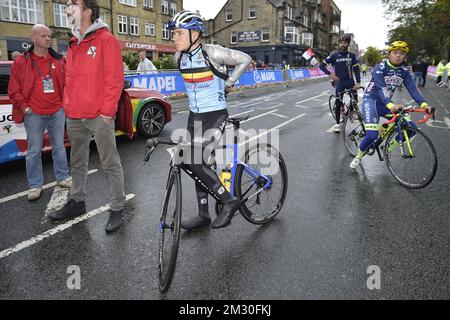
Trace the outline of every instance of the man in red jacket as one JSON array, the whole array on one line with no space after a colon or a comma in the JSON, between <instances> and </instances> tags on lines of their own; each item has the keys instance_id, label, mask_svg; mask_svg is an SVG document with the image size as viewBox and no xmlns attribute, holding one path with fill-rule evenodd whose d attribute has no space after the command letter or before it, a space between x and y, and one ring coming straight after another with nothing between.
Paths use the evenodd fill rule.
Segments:
<instances>
[{"instance_id":1,"label":"man in red jacket","mask_svg":"<svg viewBox=\"0 0 450 320\"><path fill-rule=\"evenodd\" d=\"M71 146L71 162L73 183L70 193L70 200L62 209L49 215L51 220L61 220L78 216L86 212L85 202L89 155L89 141L94 136L103 169L110 176L111 194L110 216L106 228L106 232L112 232L118 229L122 223L122 217L125 200L123 171L119 154L116 147L114 120L120 96L123 89L124 81L123 63L120 44L108 30L108 26L99 19L99 6L95 0L68 0L66 10L69 20L73 26L72 31L74 36L70 41L67 55L66 74L66 85L64 95L64 106L67 117L67 128Z\"/></svg>"},{"instance_id":2,"label":"man in red jacket","mask_svg":"<svg viewBox=\"0 0 450 320\"><path fill-rule=\"evenodd\" d=\"M26 170L29 187L28 200L35 200L40 197L44 180L42 166L41 152L43 145L45 129L47 131L51 141L54 174L59 186L69 188L71 184L67 162L67 157L64 145L64 133L65 115L62 107L64 83L64 57L50 48L51 40L51 33L48 26L37 24L32 27L31 38L33 45L28 51L16 58L12 66L8 88L8 95L13 104L13 120L17 123L24 122L27 138Z\"/></svg>"}]
</instances>

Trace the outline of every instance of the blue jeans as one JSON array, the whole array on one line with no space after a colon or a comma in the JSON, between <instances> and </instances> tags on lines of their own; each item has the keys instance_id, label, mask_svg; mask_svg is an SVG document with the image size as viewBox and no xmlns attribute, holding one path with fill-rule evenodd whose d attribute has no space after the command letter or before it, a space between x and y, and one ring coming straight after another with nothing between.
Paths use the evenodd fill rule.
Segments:
<instances>
[{"instance_id":1,"label":"blue jeans","mask_svg":"<svg viewBox=\"0 0 450 320\"><path fill-rule=\"evenodd\" d=\"M423 80L422 73L420 72L415 72L414 74L414 78L416 86L422 86L423 84Z\"/></svg>"},{"instance_id":2,"label":"blue jeans","mask_svg":"<svg viewBox=\"0 0 450 320\"><path fill-rule=\"evenodd\" d=\"M43 174L41 152L43 147L44 135L46 129L47 129L52 148L53 168L54 175L57 181L66 180L69 176L69 171L67 161L67 156L64 144L64 133L65 117L64 110L61 108L58 112L48 115L43 115L33 114L25 115L24 124L26 130L28 147L26 158L26 168L28 184L30 188L38 188L42 187L44 179Z\"/></svg>"}]
</instances>

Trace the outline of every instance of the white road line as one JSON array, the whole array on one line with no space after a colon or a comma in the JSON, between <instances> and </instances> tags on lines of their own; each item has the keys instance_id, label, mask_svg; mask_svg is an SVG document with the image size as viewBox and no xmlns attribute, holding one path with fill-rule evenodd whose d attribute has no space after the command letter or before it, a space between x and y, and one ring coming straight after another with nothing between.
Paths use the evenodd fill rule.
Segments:
<instances>
[{"instance_id":1,"label":"white road line","mask_svg":"<svg viewBox=\"0 0 450 320\"><path fill-rule=\"evenodd\" d=\"M239 122L242 124L256 119L257 119L270 114L276 112L280 110L276 109L271 111L270 111L259 115L254 117L252 117L244 121ZM225 127L228 128L226 129L233 127L233 125L231 124Z\"/></svg>"},{"instance_id":2,"label":"white road line","mask_svg":"<svg viewBox=\"0 0 450 320\"><path fill-rule=\"evenodd\" d=\"M6 202L22 197L28 195L29 191L30 190L28 190L9 196L5 197L0 199L0 204ZM56 186L56 182L53 182L43 186L42 189L46 189ZM98 172L97 168L92 170L88 171L88 174L90 174Z\"/></svg>"},{"instance_id":3,"label":"white road line","mask_svg":"<svg viewBox=\"0 0 450 320\"><path fill-rule=\"evenodd\" d=\"M308 109L310 108L302 105L294 105L293 107L297 108Z\"/></svg>"},{"instance_id":4,"label":"white road line","mask_svg":"<svg viewBox=\"0 0 450 320\"><path fill-rule=\"evenodd\" d=\"M329 105L329 101L328 101L323 104L321 105L324 106L328 106Z\"/></svg>"},{"instance_id":5,"label":"white road line","mask_svg":"<svg viewBox=\"0 0 450 320\"><path fill-rule=\"evenodd\" d=\"M306 115L306 113L303 113L287 121L280 124L275 127L261 133L239 144L239 146L241 146L249 142L257 139L272 132L273 131L281 128L298 119Z\"/></svg>"},{"instance_id":6,"label":"white road line","mask_svg":"<svg viewBox=\"0 0 450 320\"><path fill-rule=\"evenodd\" d=\"M313 100L314 100L319 97L321 97L327 94L328 93L323 93L319 95L305 100L299 101L295 104L301 104L308 101Z\"/></svg>"},{"instance_id":7,"label":"white road line","mask_svg":"<svg viewBox=\"0 0 450 320\"><path fill-rule=\"evenodd\" d=\"M66 204L68 197L68 196L70 189L68 188L64 188L57 186L56 186L54 190L51 198L48 204L47 205L44 216L40 224L44 224L47 220L48 214L52 212L56 211L60 209Z\"/></svg>"},{"instance_id":8,"label":"white road line","mask_svg":"<svg viewBox=\"0 0 450 320\"><path fill-rule=\"evenodd\" d=\"M33 245L60 232L61 232L73 226L74 225L86 220L110 209L110 205L108 204L96 209L91 211L83 215L58 226L52 229L46 231L34 237L20 243L13 247L4 250L0 252L0 259L4 258L12 254L16 253ZM126 197L126 202L136 196L133 194L128 194Z\"/></svg>"},{"instance_id":9,"label":"white road line","mask_svg":"<svg viewBox=\"0 0 450 320\"><path fill-rule=\"evenodd\" d=\"M247 111L241 113L235 114L230 115L230 117L235 117L245 114L253 112L255 109L251 109Z\"/></svg>"},{"instance_id":10,"label":"white road line","mask_svg":"<svg viewBox=\"0 0 450 320\"><path fill-rule=\"evenodd\" d=\"M272 115L282 118L288 118L288 116L283 115L276 113L272 113Z\"/></svg>"},{"instance_id":11,"label":"white road line","mask_svg":"<svg viewBox=\"0 0 450 320\"><path fill-rule=\"evenodd\" d=\"M335 125L334 125L325 132L329 133L334 133L334 131Z\"/></svg>"}]
</instances>

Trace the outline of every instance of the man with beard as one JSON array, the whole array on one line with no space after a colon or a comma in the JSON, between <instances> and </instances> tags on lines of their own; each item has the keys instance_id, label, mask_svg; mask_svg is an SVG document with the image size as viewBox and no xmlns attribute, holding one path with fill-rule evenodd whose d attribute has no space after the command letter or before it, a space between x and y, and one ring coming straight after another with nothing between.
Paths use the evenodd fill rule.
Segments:
<instances>
[{"instance_id":1,"label":"man with beard","mask_svg":"<svg viewBox=\"0 0 450 320\"><path fill-rule=\"evenodd\" d=\"M340 121L342 102L342 92L348 89L353 89L352 96L357 100L357 91L361 86L361 80L360 67L355 55L352 53L348 52L349 44L350 46L351 36L346 34L340 36L339 41L339 51L336 53L331 55L325 59L323 63L321 63L319 67L325 74L329 75L336 87L336 107L335 114L336 124L334 130L338 134L340 131ZM333 66L335 70L335 74L332 74L327 68L327 66ZM353 75L353 70L356 78L356 85Z\"/></svg>"},{"instance_id":2,"label":"man with beard","mask_svg":"<svg viewBox=\"0 0 450 320\"><path fill-rule=\"evenodd\" d=\"M92 136L94 137L103 169L109 175L111 190L110 216L106 228L106 232L112 232L118 229L122 223L122 217L125 199L123 171L119 154L116 147L114 118L117 111L118 101L124 86L124 75L120 44L108 30L108 26L99 19L99 7L96 0L69 0L66 7L69 22L73 25L72 32L74 36L70 41L67 55L66 76L64 99L64 106L67 117L67 129L71 145L71 162L73 182L70 194L70 201L60 210L49 215L51 220L61 220L78 216L86 212L85 202L86 194L86 186L89 158L89 144Z\"/></svg>"}]
</instances>

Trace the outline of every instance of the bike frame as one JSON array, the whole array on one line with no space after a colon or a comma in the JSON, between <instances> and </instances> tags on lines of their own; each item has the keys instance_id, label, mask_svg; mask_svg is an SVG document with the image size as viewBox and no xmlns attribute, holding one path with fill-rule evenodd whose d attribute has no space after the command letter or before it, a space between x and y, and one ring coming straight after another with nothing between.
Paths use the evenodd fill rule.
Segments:
<instances>
[{"instance_id":1,"label":"bike frame","mask_svg":"<svg viewBox=\"0 0 450 320\"><path fill-rule=\"evenodd\" d=\"M226 145L222 146L222 149L231 149L233 155L231 163L231 180L230 195L235 196L235 191L236 177L237 167L240 165L244 167L244 172L246 172L249 176L253 178L255 183L257 178L262 177L267 182L260 191L245 198L241 199L242 202L245 202L259 193L264 190L267 190L272 184L271 179L254 168L239 160L239 145L236 135L234 138L234 143L230 145ZM205 183L192 172L181 164L182 165L175 165L171 164L171 169L169 170L174 170L173 167L180 168L187 174L197 183L210 195L217 201L221 201L214 193L214 192L207 187Z\"/></svg>"}]
</instances>

